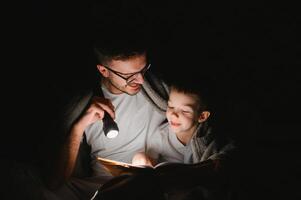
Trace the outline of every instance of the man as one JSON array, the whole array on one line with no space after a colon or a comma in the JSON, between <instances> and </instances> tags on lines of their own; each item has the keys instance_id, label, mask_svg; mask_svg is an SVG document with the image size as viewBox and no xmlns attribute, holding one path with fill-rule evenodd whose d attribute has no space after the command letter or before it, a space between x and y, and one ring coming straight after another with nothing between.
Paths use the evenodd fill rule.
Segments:
<instances>
[{"instance_id":1,"label":"man","mask_svg":"<svg viewBox=\"0 0 301 200\"><path fill-rule=\"evenodd\" d=\"M166 100L168 97L168 90L164 83L150 73L151 64L148 58L146 47L136 41L132 43L123 43L121 42L116 45L102 43L95 46L95 53L97 60L97 71L101 76L100 84L91 92L77 96L69 105L65 115L65 125L64 130L68 132L66 141L61 152L60 162L58 168L54 181L59 182L59 178L63 177L65 181L70 180L67 184L60 188L56 193L65 199L70 198L91 198L95 192L103 183L112 178L110 175L105 172L95 158L97 156L130 163L134 154L145 149L146 140L165 119ZM115 138L107 138L103 132L103 119L105 112L111 116L116 122L119 128L119 135ZM87 143L90 148L92 174L87 174L88 167L82 167L83 162L81 158L82 151Z\"/></svg>"}]
</instances>

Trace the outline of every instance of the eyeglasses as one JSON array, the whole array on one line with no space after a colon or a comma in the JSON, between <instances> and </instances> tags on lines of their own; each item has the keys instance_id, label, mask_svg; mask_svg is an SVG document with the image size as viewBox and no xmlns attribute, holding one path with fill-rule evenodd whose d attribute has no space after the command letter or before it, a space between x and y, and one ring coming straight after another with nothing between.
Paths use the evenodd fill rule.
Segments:
<instances>
[{"instance_id":1,"label":"eyeglasses","mask_svg":"<svg viewBox=\"0 0 301 200\"><path fill-rule=\"evenodd\" d=\"M141 70L137 72L133 73L129 73L127 74L116 71L107 66L102 65L110 71L126 81L127 84L131 83L133 81L137 78L138 74L141 74L143 77L146 72L151 66L151 64L149 64L146 66Z\"/></svg>"}]
</instances>

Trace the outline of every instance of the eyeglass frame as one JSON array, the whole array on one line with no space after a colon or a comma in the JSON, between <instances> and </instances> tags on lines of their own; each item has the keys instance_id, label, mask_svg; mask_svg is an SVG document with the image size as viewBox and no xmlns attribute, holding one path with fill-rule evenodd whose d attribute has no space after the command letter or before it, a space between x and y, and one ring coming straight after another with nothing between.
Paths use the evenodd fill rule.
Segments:
<instances>
[{"instance_id":1,"label":"eyeglass frame","mask_svg":"<svg viewBox=\"0 0 301 200\"><path fill-rule=\"evenodd\" d=\"M103 65L101 65L116 75L125 80L127 84L131 83L134 79L135 80L136 77L130 81L127 81L134 76L138 76L136 75L141 74L143 77L144 75L147 71L148 71L151 66L151 63L150 63L147 65L139 71L138 72L130 73L127 74L116 71L107 66ZM124 77L124 75L129 75L128 77Z\"/></svg>"}]
</instances>

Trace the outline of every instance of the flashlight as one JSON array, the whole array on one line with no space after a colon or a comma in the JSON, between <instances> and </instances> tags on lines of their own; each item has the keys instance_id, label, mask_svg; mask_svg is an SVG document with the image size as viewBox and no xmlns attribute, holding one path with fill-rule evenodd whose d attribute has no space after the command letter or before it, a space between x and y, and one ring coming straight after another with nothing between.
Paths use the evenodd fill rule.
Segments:
<instances>
[{"instance_id":1,"label":"flashlight","mask_svg":"<svg viewBox=\"0 0 301 200\"><path fill-rule=\"evenodd\" d=\"M118 135L119 131L119 129L116 123L112 118L107 112L104 112L103 123L103 130L106 137L110 138L114 138Z\"/></svg>"}]
</instances>

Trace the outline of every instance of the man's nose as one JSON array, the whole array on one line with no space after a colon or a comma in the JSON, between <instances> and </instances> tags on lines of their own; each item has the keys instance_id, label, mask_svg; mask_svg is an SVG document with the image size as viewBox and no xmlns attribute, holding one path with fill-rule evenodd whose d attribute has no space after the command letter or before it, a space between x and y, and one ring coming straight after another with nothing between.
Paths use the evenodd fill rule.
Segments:
<instances>
[{"instance_id":1,"label":"man's nose","mask_svg":"<svg viewBox=\"0 0 301 200\"><path fill-rule=\"evenodd\" d=\"M134 81L135 83L139 84L143 84L144 82L144 76L140 73L138 73L135 78Z\"/></svg>"}]
</instances>

